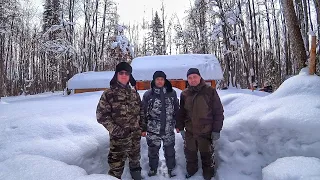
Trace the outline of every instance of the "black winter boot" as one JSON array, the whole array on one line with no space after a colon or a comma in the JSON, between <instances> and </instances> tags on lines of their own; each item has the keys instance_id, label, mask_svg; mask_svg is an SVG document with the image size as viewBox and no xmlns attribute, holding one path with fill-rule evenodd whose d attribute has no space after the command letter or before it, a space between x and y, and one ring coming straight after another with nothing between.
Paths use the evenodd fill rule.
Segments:
<instances>
[{"instance_id":1,"label":"black winter boot","mask_svg":"<svg viewBox=\"0 0 320 180\"><path fill-rule=\"evenodd\" d=\"M188 179L197 173L189 174L188 172L185 176L186 179Z\"/></svg>"},{"instance_id":2,"label":"black winter boot","mask_svg":"<svg viewBox=\"0 0 320 180\"><path fill-rule=\"evenodd\" d=\"M168 174L170 178L177 176L176 175L173 171L172 169L168 169Z\"/></svg>"},{"instance_id":3,"label":"black winter boot","mask_svg":"<svg viewBox=\"0 0 320 180\"><path fill-rule=\"evenodd\" d=\"M150 169L148 173L148 175L149 177L154 176L157 174L157 170L153 169Z\"/></svg>"},{"instance_id":4,"label":"black winter boot","mask_svg":"<svg viewBox=\"0 0 320 180\"><path fill-rule=\"evenodd\" d=\"M141 171L130 171L130 173L132 177L133 180L142 180Z\"/></svg>"}]
</instances>

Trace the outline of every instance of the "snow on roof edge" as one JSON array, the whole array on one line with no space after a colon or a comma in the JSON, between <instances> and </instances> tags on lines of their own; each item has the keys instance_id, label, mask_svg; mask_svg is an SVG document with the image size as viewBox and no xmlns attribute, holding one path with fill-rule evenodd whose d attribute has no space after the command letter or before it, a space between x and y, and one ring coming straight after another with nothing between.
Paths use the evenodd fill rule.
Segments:
<instances>
[{"instance_id":1,"label":"snow on roof edge","mask_svg":"<svg viewBox=\"0 0 320 180\"><path fill-rule=\"evenodd\" d=\"M92 71L88 71L88 72L79 73L74 75L73 77L68 80L67 84L67 88L70 89L81 89L100 88L108 88L110 84L110 82L113 77L115 72L113 71L100 71L96 72Z\"/></svg>"},{"instance_id":2,"label":"snow on roof edge","mask_svg":"<svg viewBox=\"0 0 320 180\"><path fill-rule=\"evenodd\" d=\"M138 57L133 59L131 64L133 68L133 75L136 80L142 80L140 81L148 80L152 80L153 73L158 70L164 71L167 75L167 79L180 79L187 80L186 74L189 68L198 68L202 77L207 80L218 80L223 79L223 74L222 69L218 60L215 55L211 54L180 54L176 55L164 55L148 56Z\"/></svg>"}]
</instances>

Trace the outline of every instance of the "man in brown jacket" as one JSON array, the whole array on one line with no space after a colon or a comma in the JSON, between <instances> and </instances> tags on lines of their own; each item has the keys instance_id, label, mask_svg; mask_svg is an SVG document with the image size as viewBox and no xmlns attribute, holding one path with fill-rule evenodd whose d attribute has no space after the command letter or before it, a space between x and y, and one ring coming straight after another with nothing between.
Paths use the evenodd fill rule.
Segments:
<instances>
[{"instance_id":1,"label":"man in brown jacket","mask_svg":"<svg viewBox=\"0 0 320 180\"><path fill-rule=\"evenodd\" d=\"M131 74L132 72L132 68L127 62L121 62L116 67L115 75L110 82L110 88L105 91L102 95L96 110L97 121L105 127L109 131L110 139L110 151L108 157L108 162L110 167L109 174L120 179L123 172L126 158L129 158L129 166L131 175L134 180L141 180L140 151L140 144L142 129L146 129L146 126L144 122L144 113L139 94L129 86L129 81L132 86L135 86L135 81Z\"/></svg>"},{"instance_id":2,"label":"man in brown jacket","mask_svg":"<svg viewBox=\"0 0 320 180\"><path fill-rule=\"evenodd\" d=\"M187 73L189 87L181 93L180 100L180 109L177 121L177 128L179 129L182 136L185 140L185 153L187 164L187 173L186 178L189 178L195 174L198 170L198 161L197 152L200 151L203 171L203 176L205 180L210 180L215 175L214 168L214 143L219 139L221 130L223 125L224 116L223 114L224 110L219 97L215 89L210 86L206 85L205 81L201 77L199 70L195 68L190 68Z\"/></svg>"}]
</instances>

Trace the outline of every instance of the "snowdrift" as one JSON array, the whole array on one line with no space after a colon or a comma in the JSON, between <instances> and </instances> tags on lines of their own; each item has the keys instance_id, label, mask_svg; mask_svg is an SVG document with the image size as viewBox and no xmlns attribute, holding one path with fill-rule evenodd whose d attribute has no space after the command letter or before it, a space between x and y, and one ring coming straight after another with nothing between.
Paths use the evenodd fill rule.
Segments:
<instances>
[{"instance_id":1,"label":"snowdrift","mask_svg":"<svg viewBox=\"0 0 320 180\"><path fill-rule=\"evenodd\" d=\"M319 134L320 124L320 77L316 76L309 76L302 73L300 75L290 78L281 85L278 90L269 96L258 98L251 97L239 98L231 97L236 95L230 95L222 98L227 115L218 145L217 153L219 166L218 173L219 178L226 180L232 180L236 179L247 180L251 180L262 179L262 169L272 162L279 158L290 156L298 156L315 157L320 158L320 138ZM241 104L241 99L245 101L247 105ZM228 108L232 109L231 112Z\"/></svg>"},{"instance_id":2,"label":"snowdrift","mask_svg":"<svg viewBox=\"0 0 320 180\"><path fill-rule=\"evenodd\" d=\"M58 96L33 98L28 100L21 100L13 101L0 107L0 162L22 154L37 155L46 157L54 160L61 161L70 165L75 165L84 169L88 174L97 173L106 173L107 165L107 155L109 146L108 133L105 128L96 122L95 115L95 109L102 92L86 93L82 95L68 96L69 97Z\"/></svg>"},{"instance_id":3,"label":"snowdrift","mask_svg":"<svg viewBox=\"0 0 320 180\"><path fill-rule=\"evenodd\" d=\"M41 156L29 155L19 155L15 157L2 162L0 162L0 180L16 180L20 179L27 180L38 180L42 179L49 180L106 180L106 179L110 180L114 180L118 179L111 176L105 175L87 175L85 170L77 166L72 166L65 163Z\"/></svg>"},{"instance_id":4,"label":"snowdrift","mask_svg":"<svg viewBox=\"0 0 320 180\"><path fill-rule=\"evenodd\" d=\"M269 165L263 169L263 180L319 180L320 178L320 159L316 158L308 157L285 157L283 158L277 159L277 160Z\"/></svg>"}]
</instances>

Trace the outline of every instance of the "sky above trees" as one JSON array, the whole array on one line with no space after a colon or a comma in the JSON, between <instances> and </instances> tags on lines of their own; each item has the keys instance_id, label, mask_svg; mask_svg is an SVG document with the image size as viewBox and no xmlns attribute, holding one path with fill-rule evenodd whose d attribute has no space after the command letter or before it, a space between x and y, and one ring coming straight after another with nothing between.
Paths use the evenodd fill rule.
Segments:
<instances>
[{"instance_id":1,"label":"sky above trees","mask_svg":"<svg viewBox=\"0 0 320 180\"><path fill-rule=\"evenodd\" d=\"M168 19L174 14L176 13L180 20L185 17L185 12L190 6L190 1L192 4L194 0L115 0L118 6L118 13L120 17L120 23L127 24L134 24L141 23L144 18L149 21L151 20L152 16L152 11L160 11L161 7L161 3L164 2L166 14ZM44 0L29 0L32 1L27 3L33 5L39 17L34 18L35 23L39 24L42 18ZM20 0L23 2L24 0Z\"/></svg>"}]
</instances>

